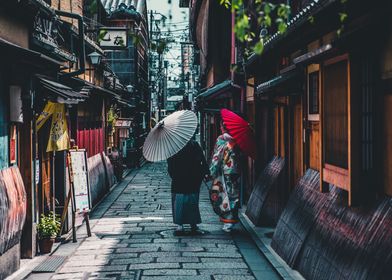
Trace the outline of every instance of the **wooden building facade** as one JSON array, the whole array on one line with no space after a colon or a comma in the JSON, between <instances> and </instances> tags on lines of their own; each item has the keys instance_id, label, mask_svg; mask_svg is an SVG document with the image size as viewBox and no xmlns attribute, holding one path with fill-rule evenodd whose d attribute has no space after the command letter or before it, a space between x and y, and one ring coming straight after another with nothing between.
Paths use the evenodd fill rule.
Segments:
<instances>
[{"instance_id":1,"label":"wooden building facade","mask_svg":"<svg viewBox=\"0 0 392 280\"><path fill-rule=\"evenodd\" d=\"M198 98L201 116L202 140L207 156L211 154L212 145L219 132L218 111L224 107L244 114L255 129L258 152L258 160L244 159L244 180L243 197L247 208L246 214L255 225L276 227L271 242L272 248L291 266L308 279L388 279L392 260L388 252L392 249L391 234L391 173L390 162L391 130L390 97L391 23L386 11L390 8L390 2L380 0L370 5L365 1L305 0L288 1L292 9L286 33L281 34L272 29L264 39L264 52L260 55L251 55L244 63L245 73L233 75L227 70L221 79L213 80L215 70L237 63L231 56L220 57L225 53L240 47L234 40L220 38L224 33L217 22L223 22L230 34L230 15L219 15L219 1L195 1L189 2L194 43L201 53L200 60L205 89L200 94ZM233 85L240 87L239 101L235 100ZM208 16L211 14L220 19L211 26ZM220 50L219 54L213 53L213 48ZM254 34L261 33L258 27ZM342 22L341 15L347 15ZM213 61L219 61L216 68Z\"/></svg>"},{"instance_id":2,"label":"wooden building facade","mask_svg":"<svg viewBox=\"0 0 392 280\"><path fill-rule=\"evenodd\" d=\"M92 1L77 1L7 0L0 4L0 74L0 246L0 278L3 279L19 268L20 258L34 258L37 253L37 237L36 227L40 214L55 211L58 215L62 213L69 188L67 157L68 146L57 150L48 149L49 138L52 133L51 121L47 121L38 128L37 121L42 113L47 111L49 101L64 109L64 116L68 134L76 146L87 150L90 179L91 197L94 206L104 196L114 182L113 168L105 152L109 144L108 137L108 110L115 105L121 111L135 108L128 96L129 92L115 79L116 75L104 59L94 66L88 55L94 52L104 57L104 52L97 44L97 29L90 33L85 28L85 20L93 18L95 23L106 20L107 15L101 2L95 1L98 9L91 9ZM71 228L66 223L65 232ZM92 14L83 13L91 10Z\"/></svg>"},{"instance_id":3,"label":"wooden building facade","mask_svg":"<svg viewBox=\"0 0 392 280\"><path fill-rule=\"evenodd\" d=\"M288 23L287 32L283 34L275 33L265 40L265 50L261 56L252 55L246 64L248 84L255 83L253 88L255 104L255 125L260 157L260 162L256 164L261 171L247 206L247 214L255 224L277 226L271 245L287 263L308 279L335 279L341 277L348 279L367 277L374 279L386 279L391 260L379 246L391 249L391 238L379 235L378 229L371 229L371 219L378 219L378 225L388 232L392 231L389 214L391 207L384 204L389 201L390 177L387 165L389 132L392 128L388 123L388 58L390 51L386 45L391 35L390 22L383 10L388 5L387 1L379 1L370 8L364 1L357 2L321 1L291 1L293 15ZM338 15L343 13L348 15L343 28ZM383 259L365 262L379 254L384 255ZM361 255L362 261L350 259L354 255ZM320 259L318 263L309 258ZM377 236L371 241L370 235Z\"/></svg>"}]
</instances>

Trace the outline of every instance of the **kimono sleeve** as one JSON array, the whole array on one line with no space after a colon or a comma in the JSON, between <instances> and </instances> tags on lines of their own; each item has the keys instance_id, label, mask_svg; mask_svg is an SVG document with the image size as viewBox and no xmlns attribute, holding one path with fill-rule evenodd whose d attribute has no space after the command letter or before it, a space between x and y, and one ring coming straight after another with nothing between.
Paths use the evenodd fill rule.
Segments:
<instances>
[{"instance_id":1,"label":"kimono sleeve","mask_svg":"<svg viewBox=\"0 0 392 280\"><path fill-rule=\"evenodd\" d=\"M221 170L223 157L222 152L223 154L224 145L222 145L222 141L218 138L215 145L214 150L209 168L211 176L214 178L216 178L221 175Z\"/></svg>"},{"instance_id":2,"label":"kimono sleeve","mask_svg":"<svg viewBox=\"0 0 392 280\"><path fill-rule=\"evenodd\" d=\"M229 145L226 148L224 155L223 166L223 172L225 175L238 174L240 173L238 156L234 148Z\"/></svg>"}]
</instances>

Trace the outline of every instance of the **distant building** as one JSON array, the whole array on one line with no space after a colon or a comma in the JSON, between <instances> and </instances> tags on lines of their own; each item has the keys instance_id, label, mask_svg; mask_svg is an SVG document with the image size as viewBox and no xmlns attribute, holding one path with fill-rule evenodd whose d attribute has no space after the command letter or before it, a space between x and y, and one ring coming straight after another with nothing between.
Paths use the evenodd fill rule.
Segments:
<instances>
[{"instance_id":1,"label":"distant building","mask_svg":"<svg viewBox=\"0 0 392 280\"><path fill-rule=\"evenodd\" d=\"M170 112L171 111L175 111L178 106L179 103L183 103L182 102L184 98L183 95L175 95L173 96L167 97L167 100L166 111Z\"/></svg>"},{"instance_id":2,"label":"distant building","mask_svg":"<svg viewBox=\"0 0 392 280\"><path fill-rule=\"evenodd\" d=\"M127 92L126 99L130 101L134 108L122 112L122 117L132 119L132 133L131 138L138 155L141 155L140 151L143 144L149 126L150 110L150 92L148 82L148 44L149 40L148 29L148 21L146 0L122 0L118 1L108 0L101 0L102 3L107 13L106 27L100 30L100 42L101 46L105 44L107 40L112 40L114 44L105 50L106 58L112 69L120 81L126 88ZM117 38L120 40L113 41Z\"/></svg>"}]
</instances>

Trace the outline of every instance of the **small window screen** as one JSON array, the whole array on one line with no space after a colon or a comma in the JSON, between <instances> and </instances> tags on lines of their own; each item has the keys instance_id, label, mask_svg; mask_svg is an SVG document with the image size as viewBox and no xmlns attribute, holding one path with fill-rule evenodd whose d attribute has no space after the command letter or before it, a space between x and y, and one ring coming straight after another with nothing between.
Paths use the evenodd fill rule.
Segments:
<instances>
[{"instance_id":1,"label":"small window screen","mask_svg":"<svg viewBox=\"0 0 392 280\"><path fill-rule=\"evenodd\" d=\"M309 114L319 114L319 94L318 96L319 90L319 71L314 71L316 72L313 72L308 75L309 83Z\"/></svg>"}]
</instances>

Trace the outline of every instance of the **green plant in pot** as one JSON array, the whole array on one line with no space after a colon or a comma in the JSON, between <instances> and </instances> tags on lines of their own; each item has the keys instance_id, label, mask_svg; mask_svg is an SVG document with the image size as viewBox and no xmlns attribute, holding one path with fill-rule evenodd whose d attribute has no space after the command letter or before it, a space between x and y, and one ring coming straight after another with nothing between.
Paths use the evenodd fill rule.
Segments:
<instances>
[{"instance_id":1,"label":"green plant in pot","mask_svg":"<svg viewBox=\"0 0 392 280\"><path fill-rule=\"evenodd\" d=\"M43 214L42 213L38 224L37 227L39 242L39 248L41 253L43 254L50 253L56 237L60 229L61 224L60 222L59 215L57 215L53 212L52 211L47 214L48 215Z\"/></svg>"}]
</instances>

